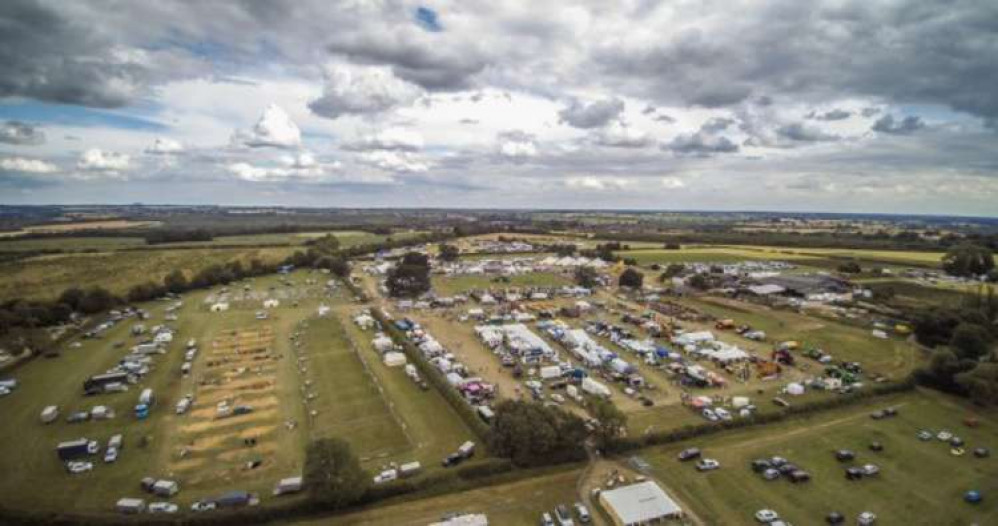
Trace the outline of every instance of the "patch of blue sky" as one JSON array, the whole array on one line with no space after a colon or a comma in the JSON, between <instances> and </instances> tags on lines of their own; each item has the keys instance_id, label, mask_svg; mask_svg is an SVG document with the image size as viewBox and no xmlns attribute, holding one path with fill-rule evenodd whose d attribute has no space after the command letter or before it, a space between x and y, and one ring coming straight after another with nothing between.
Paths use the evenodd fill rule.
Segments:
<instances>
[{"instance_id":1,"label":"patch of blue sky","mask_svg":"<svg viewBox=\"0 0 998 526\"><path fill-rule=\"evenodd\" d=\"M443 30L443 28L439 22L437 12L430 8L421 6L416 9L415 14L415 21L425 30L433 32L439 32Z\"/></svg>"},{"instance_id":2,"label":"patch of blue sky","mask_svg":"<svg viewBox=\"0 0 998 526\"><path fill-rule=\"evenodd\" d=\"M108 127L127 130L144 131L166 131L168 126L151 118L120 113L114 111L95 109L80 106L53 104L29 101L22 101L4 104L0 104L0 120L16 120L44 124L90 127ZM146 109L153 110L155 105L151 105Z\"/></svg>"}]
</instances>

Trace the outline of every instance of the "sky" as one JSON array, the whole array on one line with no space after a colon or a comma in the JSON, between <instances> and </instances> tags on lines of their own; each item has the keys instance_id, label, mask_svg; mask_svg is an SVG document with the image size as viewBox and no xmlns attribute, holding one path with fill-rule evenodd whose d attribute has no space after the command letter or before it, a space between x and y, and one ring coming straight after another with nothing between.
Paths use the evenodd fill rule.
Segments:
<instances>
[{"instance_id":1,"label":"sky","mask_svg":"<svg viewBox=\"0 0 998 526\"><path fill-rule=\"evenodd\" d=\"M255 0L225 1L3 0L0 4L0 204L189 204L381 207L828 211L998 216L998 3L993 0L911 1L690 0L538 1Z\"/></svg>"}]
</instances>

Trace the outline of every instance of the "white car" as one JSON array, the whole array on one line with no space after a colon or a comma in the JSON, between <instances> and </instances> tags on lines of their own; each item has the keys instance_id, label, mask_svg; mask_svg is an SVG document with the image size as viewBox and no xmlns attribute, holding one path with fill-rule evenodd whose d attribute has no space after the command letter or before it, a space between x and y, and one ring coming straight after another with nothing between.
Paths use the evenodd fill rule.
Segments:
<instances>
[{"instance_id":1,"label":"white car","mask_svg":"<svg viewBox=\"0 0 998 526\"><path fill-rule=\"evenodd\" d=\"M953 434L951 432L943 430L944 431L940 431L937 435L936 438L941 441L947 441L947 442L953 438Z\"/></svg>"},{"instance_id":2,"label":"white car","mask_svg":"<svg viewBox=\"0 0 998 526\"><path fill-rule=\"evenodd\" d=\"M707 408L708 409L704 409L702 413L703 417L712 422L716 422L719 421L719 418L715 412L711 409Z\"/></svg>"},{"instance_id":3,"label":"white car","mask_svg":"<svg viewBox=\"0 0 998 526\"><path fill-rule=\"evenodd\" d=\"M879 474L879 467L874 464L867 464L861 467L863 471L866 476L874 476Z\"/></svg>"},{"instance_id":4,"label":"white car","mask_svg":"<svg viewBox=\"0 0 998 526\"><path fill-rule=\"evenodd\" d=\"M5 396L10 394L11 392L11 390L6 387L0 387L0 396Z\"/></svg>"},{"instance_id":5,"label":"white car","mask_svg":"<svg viewBox=\"0 0 998 526\"><path fill-rule=\"evenodd\" d=\"M566 403L565 402L565 398L561 394L555 393L550 395L550 398L554 401L560 404Z\"/></svg>"},{"instance_id":6,"label":"white car","mask_svg":"<svg viewBox=\"0 0 998 526\"><path fill-rule=\"evenodd\" d=\"M764 509L756 512L755 517L758 522L768 524L779 519L778 515L775 511L768 509Z\"/></svg>"},{"instance_id":7,"label":"white car","mask_svg":"<svg viewBox=\"0 0 998 526\"><path fill-rule=\"evenodd\" d=\"M94 465L90 462L84 462L76 461L67 463L67 468L70 473L75 474L79 474L87 472L92 471Z\"/></svg>"},{"instance_id":8,"label":"white car","mask_svg":"<svg viewBox=\"0 0 998 526\"><path fill-rule=\"evenodd\" d=\"M153 514L160 513L172 514L179 512L179 506L176 504L168 502L156 502L150 504L147 509L149 513Z\"/></svg>"},{"instance_id":9,"label":"white car","mask_svg":"<svg viewBox=\"0 0 998 526\"><path fill-rule=\"evenodd\" d=\"M865 511L858 516L857 523L861 526L868 526L872 525L876 522L877 518L875 514L871 512Z\"/></svg>"},{"instance_id":10,"label":"white car","mask_svg":"<svg viewBox=\"0 0 998 526\"><path fill-rule=\"evenodd\" d=\"M704 458L696 464L696 469L700 471L709 471L718 469L720 467L720 463L717 460L708 458Z\"/></svg>"},{"instance_id":11,"label":"white car","mask_svg":"<svg viewBox=\"0 0 998 526\"><path fill-rule=\"evenodd\" d=\"M104 457L104 463L112 463L116 461L118 457L118 452L117 448L109 447L106 451Z\"/></svg>"},{"instance_id":12,"label":"white car","mask_svg":"<svg viewBox=\"0 0 998 526\"><path fill-rule=\"evenodd\" d=\"M197 512L203 512L215 510L217 506L215 502L209 501L198 501L193 503L190 510Z\"/></svg>"}]
</instances>

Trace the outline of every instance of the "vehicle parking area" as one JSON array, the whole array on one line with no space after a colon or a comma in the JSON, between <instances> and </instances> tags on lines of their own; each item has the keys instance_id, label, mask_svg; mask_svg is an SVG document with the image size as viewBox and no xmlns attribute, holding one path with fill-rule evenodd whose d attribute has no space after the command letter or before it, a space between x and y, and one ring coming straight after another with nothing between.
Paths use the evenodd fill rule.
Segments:
<instances>
[{"instance_id":1,"label":"vehicle parking area","mask_svg":"<svg viewBox=\"0 0 998 526\"><path fill-rule=\"evenodd\" d=\"M242 328L226 332L212 340L196 364L196 387L194 402L188 414L183 416L177 428L172 461L168 469L182 476L191 486L206 485L219 480L234 482L250 471L261 473L274 469L273 457L280 454L275 436L294 423L280 411L276 390L279 356L273 348L275 335L272 326L266 325L254 328Z\"/></svg>"},{"instance_id":2,"label":"vehicle parking area","mask_svg":"<svg viewBox=\"0 0 998 526\"><path fill-rule=\"evenodd\" d=\"M980 459L973 450L998 448L998 415L934 392L918 391L881 398L873 402L820 414L804 422L795 421L714 436L653 449L654 453L642 455L652 466L650 474L660 479L709 524L749 524L757 511L768 508L792 524L819 524L833 511L844 515L847 524L855 524L862 511L878 516L877 524L990 524L998 510L998 504L986 497L998 491L998 466L990 455ZM770 478L761 466L755 470L754 462L772 463L775 456L776 464L789 463L810 476L795 483L789 468ZM702 454L686 463L676 459L681 451L695 446ZM698 458L711 458L719 462L718 469L698 471ZM975 505L964 500L968 491L978 491L986 498ZM958 449L938 435L959 437L966 444ZM897 409L897 416L882 416L879 412L889 407ZM918 437L920 431L928 431L931 438L924 440ZM851 468L856 475L846 476Z\"/></svg>"}]
</instances>

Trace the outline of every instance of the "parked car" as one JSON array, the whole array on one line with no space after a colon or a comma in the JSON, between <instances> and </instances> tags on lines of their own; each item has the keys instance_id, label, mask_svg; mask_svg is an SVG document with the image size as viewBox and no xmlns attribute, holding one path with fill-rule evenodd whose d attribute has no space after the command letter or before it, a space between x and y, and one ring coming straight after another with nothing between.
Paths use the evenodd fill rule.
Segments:
<instances>
[{"instance_id":1,"label":"parked car","mask_svg":"<svg viewBox=\"0 0 998 526\"><path fill-rule=\"evenodd\" d=\"M720 467L720 463L714 459L705 458L696 463L696 469L700 471L710 471L718 469Z\"/></svg>"},{"instance_id":2,"label":"parked car","mask_svg":"<svg viewBox=\"0 0 998 526\"><path fill-rule=\"evenodd\" d=\"M581 503L579 502L574 504L574 508L576 513L579 518L580 523L585 524L591 522L591 516L587 507Z\"/></svg>"},{"instance_id":3,"label":"parked car","mask_svg":"<svg viewBox=\"0 0 998 526\"><path fill-rule=\"evenodd\" d=\"M195 512L203 512L215 510L217 508L217 504L213 501L201 500L202 501L197 501L192 504L191 510Z\"/></svg>"},{"instance_id":4,"label":"parked car","mask_svg":"<svg viewBox=\"0 0 998 526\"><path fill-rule=\"evenodd\" d=\"M558 526L574 526L574 522L568 507L560 503L555 509L555 517L557 521Z\"/></svg>"},{"instance_id":5,"label":"parked car","mask_svg":"<svg viewBox=\"0 0 998 526\"><path fill-rule=\"evenodd\" d=\"M941 441L945 441L947 442L953 438L953 434L948 431L944 430L937 433L936 438Z\"/></svg>"},{"instance_id":6,"label":"parked car","mask_svg":"<svg viewBox=\"0 0 998 526\"><path fill-rule=\"evenodd\" d=\"M755 512L755 518L758 522L768 524L779 519L778 515L775 511L768 509L763 509Z\"/></svg>"},{"instance_id":7,"label":"parked car","mask_svg":"<svg viewBox=\"0 0 998 526\"><path fill-rule=\"evenodd\" d=\"M874 441L870 443L869 448L870 450L875 452L879 452L883 451L884 448L882 443L877 441Z\"/></svg>"},{"instance_id":8,"label":"parked car","mask_svg":"<svg viewBox=\"0 0 998 526\"><path fill-rule=\"evenodd\" d=\"M687 461L695 459L701 457L701 451L697 448L688 448L681 451L678 455L678 459L681 461Z\"/></svg>"},{"instance_id":9,"label":"parked car","mask_svg":"<svg viewBox=\"0 0 998 526\"><path fill-rule=\"evenodd\" d=\"M919 440L923 441L927 441L931 440L933 436L931 432L926 430L920 430L916 435Z\"/></svg>"},{"instance_id":10,"label":"parked car","mask_svg":"<svg viewBox=\"0 0 998 526\"><path fill-rule=\"evenodd\" d=\"M104 463L112 463L116 461L118 457L118 450L113 447L109 447L106 451L104 457Z\"/></svg>"},{"instance_id":11,"label":"parked car","mask_svg":"<svg viewBox=\"0 0 998 526\"><path fill-rule=\"evenodd\" d=\"M973 453L975 457L980 458L986 458L990 456L990 452L988 448L982 447L974 449Z\"/></svg>"},{"instance_id":12,"label":"parked car","mask_svg":"<svg viewBox=\"0 0 998 526\"><path fill-rule=\"evenodd\" d=\"M70 474L79 474L87 472L92 471L94 465L90 462L75 461L69 462L65 465Z\"/></svg>"},{"instance_id":13,"label":"parked car","mask_svg":"<svg viewBox=\"0 0 998 526\"><path fill-rule=\"evenodd\" d=\"M846 469L845 474L846 478L850 480L858 480L862 479L865 475L865 471L861 468L857 467L851 467Z\"/></svg>"},{"instance_id":14,"label":"parked car","mask_svg":"<svg viewBox=\"0 0 998 526\"><path fill-rule=\"evenodd\" d=\"M837 525L845 523L845 516L838 512L830 512L826 517L826 522L831 525Z\"/></svg>"},{"instance_id":15,"label":"parked car","mask_svg":"<svg viewBox=\"0 0 998 526\"><path fill-rule=\"evenodd\" d=\"M791 482L796 483L804 483L810 481L811 477L809 473L803 470L798 469L790 473L788 476Z\"/></svg>"},{"instance_id":16,"label":"parked car","mask_svg":"<svg viewBox=\"0 0 998 526\"><path fill-rule=\"evenodd\" d=\"M862 468L865 476L874 476L878 475L880 470L878 466L874 464L865 464Z\"/></svg>"},{"instance_id":17,"label":"parked car","mask_svg":"<svg viewBox=\"0 0 998 526\"><path fill-rule=\"evenodd\" d=\"M965 444L962 438L961 438L957 436L953 436L949 441L950 445L953 447L961 447Z\"/></svg>"},{"instance_id":18,"label":"parked car","mask_svg":"<svg viewBox=\"0 0 998 526\"><path fill-rule=\"evenodd\" d=\"M554 522L549 512L544 512L541 517L541 521L540 522L541 526L554 526Z\"/></svg>"},{"instance_id":19,"label":"parked car","mask_svg":"<svg viewBox=\"0 0 998 526\"><path fill-rule=\"evenodd\" d=\"M868 511L864 511L858 516L857 523L861 526L870 526L874 524L877 520L877 516L873 513Z\"/></svg>"},{"instance_id":20,"label":"parked car","mask_svg":"<svg viewBox=\"0 0 998 526\"><path fill-rule=\"evenodd\" d=\"M443 467L450 467L455 466L459 464L464 460L463 456L457 453L452 453L445 458L442 462Z\"/></svg>"},{"instance_id":21,"label":"parked car","mask_svg":"<svg viewBox=\"0 0 998 526\"><path fill-rule=\"evenodd\" d=\"M762 471L762 477L766 480L777 480L780 476L780 472L776 469L770 468Z\"/></svg>"},{"instance_id":22,"label":"parked car","mask_svg":"<svg viewBox=\"0 0 998 526\"><path fill-rule=\"evenodd\" d=\"M76 411L68 415L66 421L68 423L79 423L88 421L90 418L90 413L86 411Z\"/></svg>"},{"instance_id":23,"label":"parked car","mask_svg":"<svg viewBox=\"0 0 998 526\"><path fill-rule=\"evenodd\" d=\"M757 473L761 473L768 469L772 468L772 465L769 460L763 459L756 459L751 462L751 467L752 471Z\"/></svg>"},{"instance_id":24,"label":"parked car","mask_svg":"<svg viewBox=\"0 0 998 526\"><path fill-rule=\"evenodd\" d=\"M769 461L773 468L778 468L789 461L783 457L773 456Z\"/></svg>"},{"instance_id":25,"label":"parked car","mask_svg":"<svg viewBox=\"0 0 998 526\"><path fill-rule=\"evenodd\" d=\"M709 421L714 422L718 422L720 419L716 412L709 408L707 408L702 411L702 416Z\"/></svg>"},{"instance_id":26,"label":"parked car","mask_svg":"<svg viewBox=\"0 0 998 526\"><path fill-rule=\"evenodd\" d=\"M835 455L836 459L840 462L845 462L853 460L855 457L855 452L848 450L836 450Z\"/></svg>"},{"instance_id":27,"label":"parked car","mask_svg":"<svg viewBox=\"0 0 998 526\"><path fill-rule=\"evenodd\" d=\"M156 502L150 504L147 509L148 512L152 514L162 513L171 514L179 512L179 506L176 504L168 502Z\"/></svg>"}]
</instances>

